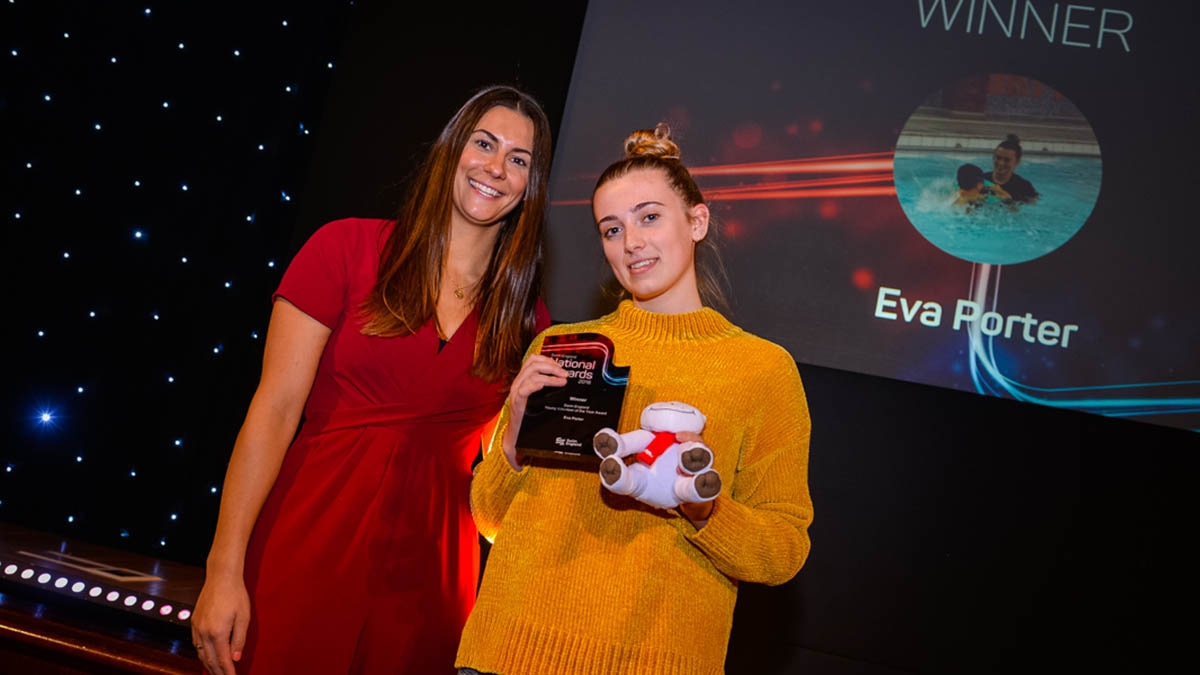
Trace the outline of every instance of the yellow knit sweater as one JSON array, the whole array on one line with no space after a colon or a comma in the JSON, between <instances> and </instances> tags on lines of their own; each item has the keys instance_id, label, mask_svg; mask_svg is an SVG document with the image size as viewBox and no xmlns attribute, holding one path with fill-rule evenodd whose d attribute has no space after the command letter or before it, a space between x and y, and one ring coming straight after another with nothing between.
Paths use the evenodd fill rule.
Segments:
<instances>
[{"instance_id":1,"label":"yellow knit sweater","mask_svg":"<svg viewBox=\"0 0 1200 675\"><path fill-rule=\"evenodd\" d=\"M637 428L641 409L652 402L678 400L697 406L709 419L702 436L713 451L723 485L708 523L698 530L676 511L658 509L603 489L596 471L534 462L518 473L509 466L498 443L510 415L506 404L493 443L476 470L471 493L473 515L482 534L493 540L476 605L464 630L456 664L505 675L655 675L723 673L738 581L778 585L791 579L804 564L811 546L807 530L814 516L807 481L810 420L805 394L794 359L782 347L741 330L711 308L677 316L645 312L624 300L615 312L593 321L551 327L542 334L602 332L614 342L614 363L631 368L618 432ZM540 336L529 351L541 350Z\"/></svg>"}]
</instances>

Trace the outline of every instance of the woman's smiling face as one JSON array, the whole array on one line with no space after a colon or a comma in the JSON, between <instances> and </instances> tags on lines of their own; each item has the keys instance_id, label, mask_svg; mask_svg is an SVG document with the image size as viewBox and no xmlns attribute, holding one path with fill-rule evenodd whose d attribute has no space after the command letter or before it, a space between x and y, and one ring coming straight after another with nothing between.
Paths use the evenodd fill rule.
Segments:
<instances>
[{"instance_id":1,"label":"woman's smiling face","mask_svg":"<svg viewBox=\"0 0 1200 675\"><path fill-rule=\"evenodd\" d=\"M523 199L529 176L534 138L534 123L521 112L502 106L495 106L483 115L463 150L457 167L453 190L454 219L465 224L488 226L496 223L510 213Z\"/></svg>"},{"instance_id":2,"label":"woman's smiling face","mask_svg":"<svg viewBox=\"0 0 1200 675\"><path fill-rule=\"evenodd\" d=\"M695 244L707 234L709 214L707 205L699 204L689 209L668 183L664 172L652 169L638 169L603 184L593 194L593 211L607 261L620 284L630 293L635 304L644 309L661 313L679 313L695 311L702 307L695 270Z\"/></svg>"}]
</instances>

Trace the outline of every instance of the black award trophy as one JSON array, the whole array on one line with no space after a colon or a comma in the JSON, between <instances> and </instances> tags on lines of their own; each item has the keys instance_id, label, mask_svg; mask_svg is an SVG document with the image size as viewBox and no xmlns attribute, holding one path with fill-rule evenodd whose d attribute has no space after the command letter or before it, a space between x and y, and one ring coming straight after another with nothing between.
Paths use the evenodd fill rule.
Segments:
<instances>
[{"instance_id":1,"label":"black award trophy","mask_svg":"<svg viewBox=\"0 0 1200 675\"><path fill-rule=\"evenodd\" d=\"M569 371L567 385L560 387L546 387L529 397L516 445L520 454L598 466L599 460L593 449L592 440L595 433L605 427L617 428L623 403L629 368L614 366L613 361L613 344L607 336L597 333L581 333L546 336L540 352L555 359Z\"/></svg>"}]
</instances>

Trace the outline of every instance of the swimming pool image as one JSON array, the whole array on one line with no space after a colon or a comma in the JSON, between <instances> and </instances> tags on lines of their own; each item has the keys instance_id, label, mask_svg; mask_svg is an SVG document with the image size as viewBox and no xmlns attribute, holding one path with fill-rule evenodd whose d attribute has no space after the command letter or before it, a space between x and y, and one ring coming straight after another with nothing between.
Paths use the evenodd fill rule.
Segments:
<instances>
[{"instance_id":1,"label":"swimming pool image","mask_svg":"<svg viewBox=\"0 0 1200 675\"><path fill-rule=\"evenodd\" d=\"M997 264L1011 264L1029 261L1056 250L1072 238L1083 226L1093 210L1101 185L1101 157L1025 153L1015 172L1034 184L1040 195L1036 203L1008 206L992 200L969 211L962 205L954 204L957 185L955 176L960 165L971 162L989 172L992 164L989 152L897 149L894 155L893 175L897 197L910 223L933 245L951 255L971 262Z\"/></svg>"}]
</instances>

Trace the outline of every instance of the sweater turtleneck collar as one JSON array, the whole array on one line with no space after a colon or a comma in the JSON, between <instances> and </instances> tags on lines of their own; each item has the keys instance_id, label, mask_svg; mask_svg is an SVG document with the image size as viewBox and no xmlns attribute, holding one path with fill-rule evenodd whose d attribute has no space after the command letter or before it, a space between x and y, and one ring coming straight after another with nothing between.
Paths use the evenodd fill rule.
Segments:
<instances>
[{"instance_id":1,"label":"sweater turtleneck collar","mask_svg":"<svg viewBox=\"0 0 1200 675\"><path fill-rule=\"evenodd\" d=\"M706 307L696 311L679 314L663 314L640 309L629 298L621 301L616 310L601 321L616 332L634 335L653 341L690 341L702 339L715 339L729 337L740 333L741 329L730 322L716 310Z\"/></svg>"}]
</instances>

